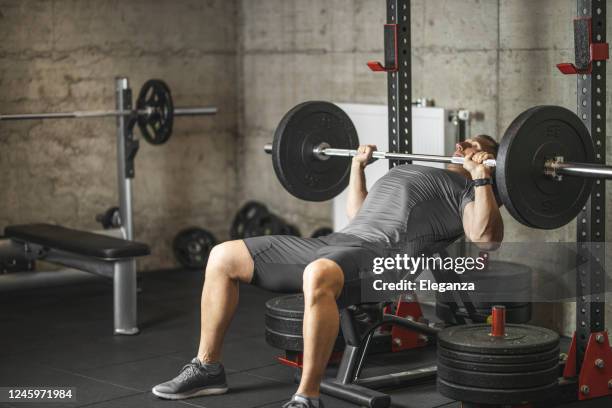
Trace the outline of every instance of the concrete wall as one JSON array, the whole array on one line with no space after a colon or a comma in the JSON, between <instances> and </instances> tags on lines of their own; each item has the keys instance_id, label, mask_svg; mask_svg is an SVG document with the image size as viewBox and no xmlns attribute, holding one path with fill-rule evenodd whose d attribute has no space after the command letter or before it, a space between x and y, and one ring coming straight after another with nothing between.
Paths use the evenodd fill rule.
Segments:
<instances>
[{"instance_id":1,"label":"concrete wall","mask_svg":"<svg viewBox=\"0 0 612 408\"><path fill-rule=\"evenodd\" d=\"M114 109L114 76L129 76L134 95L147 78L161 78L170 85L176 106L215 105L220 109L216 117L176 118L173 138L164 146L149 146L143 139L136 161L136 178L134 182L134 213L136 238L152 245L153 254L139 264L144 269L173 266L174 262L170 247L173 234L186 225L198 225L211 229L219 238L226 239L229 218L235 211L235 142L237 121L236 96L236 25L231 23L236 17L236 3L224 0L135 1L93 0L68 1L0 0L0 113L102 109ZM84 120L2 122L0 129L0 183L3 187L0 203L0 228L13 223L50 222L85 229L98 228L94 215L117 203L114 119Z\"/></svg>"},{"instance_id":2,"label":"concrete wall","mask_svg":"<svg viewBox=\"0 0 612 408\"><path fill-rule=\"evenodd\" d=\"M317 226L330 224L330 203L309 203L297 200L284 191L274 176L269 156L261 154L261 146L272 138L273 131L284 113L298 102L315 99L383 104L387 103L385 75L370 72L365 65L367 60L383 58L382 26L385 21L385 2L381 0L315 0L306 2L298 0L241 0L240 5L241 30L239 34L239 84L240 112L239 199L259 199L298 225L304 233L309 233ZM573 60L572 18L576 13L574 0L412 0L413 82L413 97L434 98L438 106L453 108L461 107L482 113L482 119L472 123L472 131L488 133L500 138L512 119L522 111L536 104L557 104L576 110L575 78L561 75L555 68L555 63ZM575 224L553 231L529 229L518 224L504 211L507 242L542 242L571 241L575 239ZM573 326L572 307L545 305L537 309L536 321L567 331ZM612 157L612 140L608 144L608 163ZM612 222L608 216L608 231Z\"/></svg>"}]
</instances>

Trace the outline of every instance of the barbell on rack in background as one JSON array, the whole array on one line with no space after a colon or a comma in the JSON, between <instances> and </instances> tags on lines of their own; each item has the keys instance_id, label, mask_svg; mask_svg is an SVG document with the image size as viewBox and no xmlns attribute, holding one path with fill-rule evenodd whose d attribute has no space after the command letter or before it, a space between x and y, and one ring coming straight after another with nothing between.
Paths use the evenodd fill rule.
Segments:
<instances>
[{"instance_id":1,"label":"barbell on rack in background","mask_svg":"<svg viewBox=\"0 0 612 408\"><path fill-rule=\"evenodd\" d=\"M217 113L217 107L197 107L175 108L169 86L163 80L151 79L144 83L137 98L135 110L105 110L83 111L38 113L0 114L0 121L52 119L96 118L125 116L134 117L144 138L151 144L158 145L167 142L172 134L174 116L189 116L212 115Z\"/></svg>"},{"instance_id":2,"label":"barbell on rack in background","mask_svg":"<svg viewBox=\"0 0 612 408\"><path fill-rule=\"evenodd\" d=\"M576 218L591 194L593 178L604 179L612 178L612 167L596 163L593 144L588 130L580 118L568 109L557 106L536 106L521 113L510 125L501 141L496 160L489 161L485 164L494 167L495 187L502 202L516 220L529 227L545 229L559 228ZM328 102L313 101L300 104L289 111L282 119L275 132L273 143L265 145L264 150L271 154L274 170L284 188L298 198L310 201L325 201L337 196L348 184L351 165L347 158L355 155L359 142L356 130L350 118L340 107ZM374 152L373 157L379 159L449 163L463 164L463 158L442 156L388 152Z\"/></svg>"}]
</instances>

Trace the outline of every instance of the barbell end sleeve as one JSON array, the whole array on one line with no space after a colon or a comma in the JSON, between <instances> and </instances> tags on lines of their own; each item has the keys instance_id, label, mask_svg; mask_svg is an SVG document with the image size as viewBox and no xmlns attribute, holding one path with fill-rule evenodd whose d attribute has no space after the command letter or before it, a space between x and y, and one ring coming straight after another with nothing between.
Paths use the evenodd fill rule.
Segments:
<instances>
[{"instance_id":1,"label":"barbell end sleeve","mask_svg":"<svg viewBox=\"0 0 612 408\"><path fill-rule=\"evenodd\" d=\"M213 115L218 113L218 108L213 106L214 107L204 107L182 108L175 108L173 113L177 116L185 116L208 115Z\"/></svg>"},{"instance_id":2,"label":"barbell end sleeve","mask_svg":"<svg viewBox=\"0 0 612 408\"><path fill-rule=\"evenodd\" d=\"M272 152L272 143L266 143L264 146L264 151L269 154L273 153Z\"/></svg>"}]
</instances>

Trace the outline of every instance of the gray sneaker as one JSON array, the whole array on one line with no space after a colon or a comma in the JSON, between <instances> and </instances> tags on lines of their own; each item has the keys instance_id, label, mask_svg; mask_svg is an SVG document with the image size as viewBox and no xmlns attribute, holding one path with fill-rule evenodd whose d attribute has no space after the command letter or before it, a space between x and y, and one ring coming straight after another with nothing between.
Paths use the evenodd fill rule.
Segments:
<instances>
[{"instance_id":1,"label":"gray sneaker","mask_svg":"<svg viewBox=\"0 0 612 408\"><path fill-rule=\"evenodd\" d=\"M316 408L314 404L310 400L299 395L294 395L292 399L288 402L284 404L281 408ZM323 402L319 398L318 404L318 408L324 408Z\"/></svg>"},{"instance_id":2,"label":"gray sneaker","mask_svg":"<svg viewBox=\"0 0 612 408\"><path fill-rule=\"evenodd\" d=\"M171 400L178 400L199 396L225 394L228 389L224 370L222 365L219 372L213 375L208 372L197 357L182 368L178 376L171 380L155 386L151 392L158 397Z\"/></svg>"}]
</instances>

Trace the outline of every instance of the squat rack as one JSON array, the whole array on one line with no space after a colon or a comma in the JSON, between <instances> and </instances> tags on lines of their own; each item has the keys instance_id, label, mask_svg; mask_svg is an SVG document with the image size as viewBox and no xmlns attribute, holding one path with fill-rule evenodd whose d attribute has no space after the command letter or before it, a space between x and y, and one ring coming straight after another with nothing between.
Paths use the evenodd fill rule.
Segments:
<instances>
[{"instance_id":1,"label":"squat rack","mask_svg":"<svg viewBox=\"0 0 612 408\"><path fill-rule=\"evenodd\" d=\"M561 394L550 397L560 401L583 400L612 395L612 352L605 327L605 196L605 179L596 179L590 199L578 217L577 239L576 312L576 330L560 383ZM576 59L575 64L562 63L557 66L563 74L577 74L577 114L583 120L591 135L598 165L605 165L606 141L606 61L608 57L608 45L606 41L606 0L577 0L577 17L574 21L575 51ZM371 61L367 64L372 71L387 73L389 148L390 153L412 153L410 4L410 0L386 0L387 21L384 27L384 62ZM393 385L435 374L435 370L426 373L406 372L369 379L360 379L353 376L360 339L347 338L347 346L335 380L325 380L321 385L322 391L343 399L369 406L389 406L389 397L370 388ZM347 309L341 316L342 331L351 332L351 311ZM398 164L400 160L389 160L390 169Z\"/></svg>"}]
</instances>

